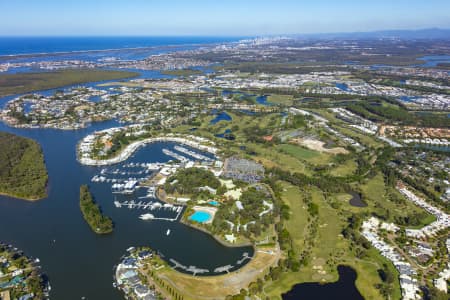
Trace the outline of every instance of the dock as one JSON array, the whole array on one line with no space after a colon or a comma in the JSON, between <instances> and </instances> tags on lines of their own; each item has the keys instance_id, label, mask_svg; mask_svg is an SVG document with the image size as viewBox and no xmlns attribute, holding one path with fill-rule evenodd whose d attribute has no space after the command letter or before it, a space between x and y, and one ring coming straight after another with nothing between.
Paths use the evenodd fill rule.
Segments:
<instances>
[{"instance_id":1,"label":"dock","mask_svg":"<svg viewBox=\"0 0 450 300\"><path fill-rule=\"evenodd\" d=\"M198 274L202 274L211 272L207 269L202 269L195 266L188 266L190 267L185 266L173 259L169 259L169 261L173 264L172 268L175 269L181 269L185 271L193 274L193 276L196 276Z\"/></svg>"},{"instance_id":2,"label":"dock","mask_svg":"<svg viewBox=\"0 0 450 300\"><path fill-rule=\"evenodd\" d=\"M173 222L173 221L177 221L181 214L183 210L183 206L178 206L166 203L167 204L162 204L159 202L148 202L142 201L136 202L134 199L129 201L114 201L114 205L118 208L123 208L154 211L157 210L167 210L171 211L176 212L176 216L172 218L155 217L151 220L161 220Z\"/></svg>"}]
</instances>

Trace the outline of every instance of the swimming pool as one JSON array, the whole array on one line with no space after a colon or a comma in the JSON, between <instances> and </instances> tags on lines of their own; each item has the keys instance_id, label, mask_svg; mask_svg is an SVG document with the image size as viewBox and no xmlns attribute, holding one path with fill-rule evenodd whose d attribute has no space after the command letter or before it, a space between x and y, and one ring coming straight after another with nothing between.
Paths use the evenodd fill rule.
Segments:
<instances>
[{"instance_id":1,"label":"swimming pool","mask_svg":"<svg viewBox=\"0 0 450 300\"><path fill-rule=\"evenodd\" d=\"M215 206L219 206L219 202L215 201L209 201L208 204Z\"/></svg>"},{"instance_id":2,"label":"swimming pool","mask_svg":"<svg viewBox=\"0 0 450 300\"><path fill-rule=\"evenodd\" d=\"M211 218L211 216L209 213L202 211L196 211L196 212L192 214L189 218L191 220L200 223L204 223L208 222Z\"/></svg>"}]
</instances>

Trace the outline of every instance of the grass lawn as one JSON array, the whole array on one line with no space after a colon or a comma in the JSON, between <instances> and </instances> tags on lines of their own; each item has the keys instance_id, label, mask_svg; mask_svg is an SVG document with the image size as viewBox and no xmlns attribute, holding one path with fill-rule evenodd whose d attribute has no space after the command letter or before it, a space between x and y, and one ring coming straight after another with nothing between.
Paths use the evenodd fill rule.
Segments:
<instances>
[{"instance_id":1,"label":"grass lawn","mask_svg":"<svg viewBox=\"0 0 450 300\"><path fill-rule=\"evenodd\" d=\"M297 249L302 249L304 245L305 237L307 233L305 229L308 223L308 215L307 207L304 202L303 195L301 194L301 190L297 187L283 181L282 186L283 190L282 199L290 208L291 213L291 217L285 223L287 229L295 239L293 241Z\"/></svg>"},{"instance_id":2,"label":"grass lawn","mask_svg":"<svg viewBox=\"0 0 450 300\"><path fill-rule=\"evenodd\" d=\"M329 171L329 174L333 176L339 176L344 177L353 174L357 169L357 164L354 159L350 159L339 165L333 168Z\"/></svg>"},{"instance_id":3,"label":"grass lawn","mask_svg":"<svg viewBox=\"0 0 450 300\"><path fill-rule=\"evenodd\" d=\"M313 188L311 191L312 201L319 205L319 210L318 229L315 235L315 242L311 254L311 262L306 266L301 268L299 272L287 272L282 274L279 280L275 282L267 282L264 290L266 295L271 299L281 299L280 295L290 290L294 284L305 282L333 282L338 280L337 266L342 264L350 266L355 269L358 275L356 285L361 294L367 299L383 299L374 285L381 282L377 270L387 261L374 249L368 250L368 257L363 260L357 259L350 249L350 243L342 237L341 232L346 223L345 215L341 214L330 206L324 198L320 190ZM299 189L286 183L283 183L284 191L281 198L290 206L293 214L301 217L294 220L289 220L286 224L288 230L292 236L296 247L302 247L304 240L309 233L303 231L298 227L305 226L304 218L309 214L299 203ZM400 290L398 280L395 283L395 291L391 299L400 299Z\"/></svg>"},{"instance_id":4,"label":"grass lawn","mask_svg":"<svg viewBox=\"0 0 450 300\"><path fill-rule=\"evenodd\" d=\"M363 146L377 148L383 147L383 143L382 142L375 139L375 137L363 134L361 131L361 133L356 130L349 129L345 127L341 126L336 126L337 130L346 135L360 142Z\"/></svg>"},{"instance_id":5,"label":"grass lawn","mask_svg":"<svg viewBox=\"0 0 450 300\"><path fill-rule=\"evenodd\" d=\"M279 150L296 158L300 160L308 162L312 164L318 165L322 165L326 164L330 161L332 156L329 154L316 151L304 148L296 145L288 144L277 145L277 147Z\"/></svg>"},{"instance_id":6,"label":"grass lawn","mask_svg":"<svg viewBox=\"0 0 450 300\"><path fill-rule=\"evenodd\" d=\"M368 208L362 208L369 211L375 211L378 209L374 206L380 206L389 211L390 221L394 221L394 216L404 216L408 213L411 214L423 212L425 211L415 205L410 201L407 200L402 203L397 203L390 201L388 193L395 194L400 198L404 198L397 190L391 187L386 187L382 176L379 172L374 178L368 180L363 184L360 187L365 197L364 201L369 204ZM427 213L427 217L421 221L421 225L416 226L420 228L434 221L435 217Z\"/></svg>"},{"instance_id":7,"label":"grass lawn","mask_svg":"<svg viewBox=\"0 0 450 300\"><path fill-rule=\"evenodd\" d=\"M264 166L269 167L280 167L284 169L288 170L292 172L299 172L304 173L309 175L312 173L308 168L304 162L299 160L293 156L276 150L278 148L270 147L266 148L261 145L257 144L251 144L252 149L253 149L258 153L254 159L262 162Z\"/></svg>"},{"instance_id":8,"label":"grass lawn","mask_svg":"<svg viewBox=\"0 0 450 300\"><path fill-rule=\"evenodd\" d=\"M293 101L293 96L291 95L273 94L274 95L269 95L267 101L268 99L268 102L277 104L286 105L292 105Z\"/></svg>"}]
</instances>

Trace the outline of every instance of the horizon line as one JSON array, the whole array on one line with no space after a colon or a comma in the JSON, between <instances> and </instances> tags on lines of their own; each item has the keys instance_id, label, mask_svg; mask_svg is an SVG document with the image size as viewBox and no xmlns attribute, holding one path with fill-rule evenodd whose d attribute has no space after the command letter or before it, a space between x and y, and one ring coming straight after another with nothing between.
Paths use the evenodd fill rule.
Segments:
<instances>
[{"instance_id":1,"label":"horizon line","mask_svg":"<svg viewBox=\"0 0 450 300\"><path fill-rule=\"evenodd\" d=\"M219 34L215 35L209 34L148 34L150 35L142 34L120 34L116 35L112 34L44 34L40 35L16 34L12 35L8 34L0 34L0 38L59 38L57 37L66 38L81 38L92 37L92 38L115 37L125 37L148 38L155 37L162 38L166 37L167 38L246 38L269 37L294 36L308 36L321 35L344 34L365 34L372 33L395 32L393 31L402 32L415 32L431 30L442 31L450 30L450 27L422 27L424 28L404 29L399 29L391 28L368 31L346 31L326 32L304 33L284 33L262 34L239 35L229 34Z\"/></svg>"}]
</instances>

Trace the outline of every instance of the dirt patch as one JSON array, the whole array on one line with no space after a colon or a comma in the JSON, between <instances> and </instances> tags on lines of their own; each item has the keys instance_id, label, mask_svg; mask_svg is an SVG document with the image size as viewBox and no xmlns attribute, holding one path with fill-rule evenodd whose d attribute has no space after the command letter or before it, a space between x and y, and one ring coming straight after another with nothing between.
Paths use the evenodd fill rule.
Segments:
<instances>
[{"instance_id":1,"label":"dirt patch","mask_svg":"<svg viewBox=\"0 0 450 300\"><path fill-rule=\"evenodd\" d=\"M317 151L322 152L333 154L348 154L347 150L341 147L329 148L324 147L325 143L321 141L313 139L309 139L297 138L296 139L292 139L291 142L301 145L309 149Z\"/></svg>"}]
</instances>

